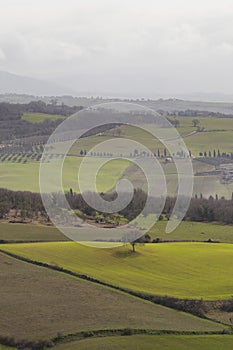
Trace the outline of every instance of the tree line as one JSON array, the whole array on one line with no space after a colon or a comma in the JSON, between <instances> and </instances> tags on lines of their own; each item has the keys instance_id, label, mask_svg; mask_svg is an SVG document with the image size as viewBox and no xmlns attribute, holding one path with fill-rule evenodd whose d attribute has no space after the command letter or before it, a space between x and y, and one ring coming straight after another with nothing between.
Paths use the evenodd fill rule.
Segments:
<instances>
[{"instance_id":1,"label":"tree line","mask_svg":"<svg viewBox=\"0 0 233 350\"><path fill-rule=\"evenodd\" d=\"M210 198L192 198L187 212L184 219L196 222L217 222L225 224L233 224L233 197L229 200L215 196L215 198L211 196ZM5 189L0 189L0 218L3 219L10 210L13 209L21 211L22 216L31 218L40 215L48 218L39 193L34 193L26 191L13 191ZM137 217L142 211L147 201L149 201L148 210L144 212L144 216L157 212L161 206L162 201L160 199L148 198L146 193L140 189L135 189L133 198L129 204L124 209L119 212L121 216L130 221ZM65 194L67 199L73 211L77 209L83 213L84 217L96 217L96 210L91 207L86 203L81 194L75 193L71 190ZM167 197L162 213L168 220L172 212L176 199L172 197ZM64 199L61 194L53 194L57 205L63 208ZM101 194L100 195L106 200L110 201L114 200L118 194L115 193ZM95 193L88 193L89 198L89 202L98 200ZM102 216L108 215L103 213Z\"/></svg>"}]
</instances>

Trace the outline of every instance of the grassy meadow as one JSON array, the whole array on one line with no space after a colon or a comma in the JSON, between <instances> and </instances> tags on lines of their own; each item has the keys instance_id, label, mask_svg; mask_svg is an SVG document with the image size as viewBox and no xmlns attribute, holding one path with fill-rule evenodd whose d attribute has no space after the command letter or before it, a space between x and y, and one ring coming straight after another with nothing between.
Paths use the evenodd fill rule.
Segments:
<instances>
[{"instance_id":1,"label":"grassy meadow","mask_svg":"<svg viewBox=\"0 0 233 350\"><path fill-rule=\"evenodd\" d=\"M221 152L225 152L229 153L232 152L232 145L233 131L225 131L221 132L204 132L195 134L185 138L185 142L189 150L190 149L191 150L193 155L198 156L200 152L204 151L208 152L209 150L213 152L214 148L216 151L220 148Z\"/></svg>"},{"instance_id":2,"label":"grassy meadow","mask_svg":"<svg viewBox=\"0 0 233 350\"><path fill-rule=\"evenodd\" d=\"M132 253L129 246L113 249L104 249L92 248L71 242L62 242L58 243L36 243L3 245L2 250L6 251L37 261L60 266L72 271L91 276L114 285L119 286L133 290L158 295L166 295L181 298L190 298L210 300L227 299L232 297L233 282L232 278L233 268L232 264L233 252L233 246L229 244L189 243L180 243L148 244L144 246L138 246L136 255Z\"/></svg>"},{"instance_id":3,"label":"grassy meadow","mask_svg":"<svg viewBox=\"0 0 233 350\"><path fill-rule=\"evenodd\" d=\"M192 118L186 117L177 117L180 123L178 130L182 135L188 135L184 140L188 148L196 158L200 152L207 152L220 149L221 152L232 152L233 122L231 118L198 118L200 122L200 126L205 128L205 132L200 132L195 134L189 135L190 133L196 130L192 125ZM70 149L69 154L75 155L66 157L63 169L63 185L66 190L72 187L75 191L79 191L77 176L79 166L83 158L78 156L81 150L89 150L96 145L109 139L118 137L129 138L140 142L152 150L157 152L159 148L162 155L164 146L154 139L147 133L140 129L127 126L123 126L107 131L105 135L83 138L77 141ZM34 160L28 159L27 163L8 161L1 162L0 179L0 186L14 190L27 190L39 192L39 162ZM131 179L136 186L145 189L144 182L145 178L142 172L128 161L119 159L109 162L100 169L97 179L97 187L100 192L104 192L113 188L121 177ZM233 183L227 184L221 184L219 176L214 175L208 176L195 176L193 195L202 193L206 197L217 194L226 198L230 198L233 191ZM168 192L169 195L175 195L178 186L176 170L174 164L166 164L162 159L161 162L166 176ZM213 170L214 166L194 160L193 163L194 173L204 171ZM38 114L29 114L28 118L33 120L42 121L45 116ZM120 156L120 154L125 154L125 149L119 145L113 156ZM56 167L58 162L55 155L53 158L47 160ZM95 167L95 160L90 166L89 172L91 173ZM56 152L60 150L62 155L62 149L58 144L58 148L50 153ZM53 186L54 179L48 179L48 182ZM96 156L96 165L99 160ZM49 116L52 118L58 116Z\"/></svg>"},{"instance_id":4,"label":"grassy meadow","mask_svg":"<svg viewBox=\"0 0 233 350\"><path fill-rule=\"evenodd\" d=\"M177 129L181 136L184 137L184 142L186 143L187 147L191 151L194 156L198 156L200 152L217 150L219 149L223 152L232 152L233 123L232 118L214 118L208 117L204 118L186 117L170 117L171 120L177 119L180 124ZM159 142L153 139L153 137L148 133L138 128L134 128L129 126L122 126L119 128L121 132L115 133L117 132L113 130L108 132L110 136L111 135L117 136L116 135L120 133L121 136L122 137L128 137L136 140L143 143L148 147L154 150L160 148L162 151L164 146ZM204 128L204 132L193 133L196 129L192 124L192 119L198 119L200 123L200 128ZM188 134L194 133L191 135Z\"/></svg>"},{"instance_id":5,"label":"grassy meadow","mask_svg":"<svg viewBox=\"0 0 233 350\"><path fill-rule=\"evenodd\" d=\"M105 192L115 187L118 181L126 170L130 163L130 161L118 159L114 159L116 160L109 161L103 166L102 166L97 175L96 180L96 186L98 192ZM83 158L81 157L67 157L64 162L63 175L63 185L65 189L73 188L77 192L81 192L78 184L78 170L80 165ZM87 167L84 186L89 190L90 182L90 175L95 172L98 165L98 158L96 159L93 158L91 162ZM51 187L53 182L51 178Z\"/></svg>"},{"instance_id":6,"label":"grassy meadow","mask_svg":"<svg viewBox=\"0 0 233 350\"><path fill-rule=\"evenodd\" d=\"M178 120L180 124L179 124L178 128L177 128L181 135L183 135L187 134L191 132L196 129L193 127L192 120L194 119L198 119L199 121L199 126L205 130L206 131L210 131L214 132L219 131L233 131L233 122L231 118L226 118L206 117L168 117L172 120Z\"/></svg>"},{"instance_id":7,"label":"grassy meadow","mask_svg":"<svg viewBox=\"0 0 233 350\"><path fill-rule=\"evenodd\" d=\"M62 241L69 239L63 235L57 228L33 224L26 224L8 223L2 222L0 225L0 240L7 241Z\"/></svg>"},{"instance_id":8,"label":"grassy meadow","mask_svg":"<svg viewBox=\"0 0 233 350\"><path fill-rule=\"evenodd\" d=\"M40 123L46 120L47 119L51 120L49 121L54 121L60 119L62 120L66 118L65 117L60 115L53 115L41 113L24 113L24 116L23 114L22 119L31 123Z\"/></svg>"},{"instance_id":9,"label":"grassy meadow","mask_svg":"<svg viewBox=\"0 0 233 350\"><path fill-rule=\"evenodd\" d=\"M200 241L207 241L210 239L223 243L233 243L233 226L223 225L210 223L183 221L181 223L173 232L169 234L165 232L166 224L167 226L167 221L158 221L154 226L149 232L152 238L158 238L164 241L168 240L173 241L189 240Z\"/></svg>"},{"instance_id":10,"label":"grassy meadow","mask_svg":"<svg viewBox=\"0 0 233 350\"><path fill-rule=\"evenodd\" d=\"M21 163L6 162L2 162L0 172L0 184L1 188L6 188L17 191L18 190L26 190L35 192L39 192L39 162L29 162L25 164Z\"/></svg>"},{"instance_id":11,"label":"grassy meadow","mask_svg":"<svg viewBox=\"0 0 233 350\"><path fill-rule=\"evenodd\" d=\"M40 162L29 162L25 164L21 163L5 162L1 163L0 176L0 188L6 188L17 191L18 190L25 190L35 192L39 192L39 170ZM121 176L127 167L129 163L123 160L113 160L101 168L97 177L97 189L101 192L107 191L114 187ZM81 157L67 157L64 163L63 174L63 185L66 191L72 188L77 192L79 192L77 173L78 173L79 166L83 158ZM54 179L48 176L47 180L53 189ZM58 167L58 163L56 159L52 159L51 161L54 167ZM92 167L91 171L96 169Z\"/></svg>"},{"instance_id":12,"label":"grassy meadow","mask_svg":"<svg viewBox=\"0 0 233 350\"><path fill-rule=\"evenodd\" d=\"M54 349L59 350L132 350L140 350L144 349L149 350L219 350L232 350L233 336L212 335L200 336L157 336L133 335L135 336L121 337L112 337L89 339L67 344L59 345Z\"/></svg>"},{"instance_id":13,"label":"grassy meadow","mask_svg":"<svg viewBox=\"0 0 233 350\"><path fill-rule=\"evenodd\" d=\"M167 221L163 220L156 223L149 233L152 239L158 238L163 241L206 241L210 239L223 243L233 243L233 226L208 223L196 222L183 221L172 233L168 234L165 232ZM1 222L0 225L0 240L11 241L63 241L68 240L56 227L49 227L37 224L21 224L13 223L15 224Z\"/></svg>"},{"instance_id":14,"label":"grassy meadow","mask_svg":"<svg viewBox=\"0 0 233 350\"><path fill-rule=\"evenodd\" d=\"M15 190L26 190L35 192L39 192L39 169L40 163L35 161L30 161L25 164L14 162L2 162L0 172L0 187ZM142 172L129 161L122 159L117 159L107 162L99 171L97 177L97 190L101 192L105 192L114 188L117 182L121 178L125 178L130 179L136 188L142 188L146 191L146 184L145 177ZM218 176L194 176L194 186L193 195L202 193L206 197L217 194L226 198L230 198L233 191L233 183L226 184L222 184ZM63 171L63 185L65 190L72 188L79 193L78 178L78 170L83 157L67 156L64 162ZM177 176L173 164L166 164L162 164L166 176L168 195L175 195L178 187ZM213 168L200 162L194 162L194 172L210 170ZM95 160L97 165L99 160L98 156L89 166L89 175L95 170ZM58 160L53 157L50 161L54 167L58 167ZM54 179L48 176L47 180L52 189L54 185ZM88 176L86 180L88 185ZM45 169L47 165L45 162Z\"/></svg>"}]
</instances>

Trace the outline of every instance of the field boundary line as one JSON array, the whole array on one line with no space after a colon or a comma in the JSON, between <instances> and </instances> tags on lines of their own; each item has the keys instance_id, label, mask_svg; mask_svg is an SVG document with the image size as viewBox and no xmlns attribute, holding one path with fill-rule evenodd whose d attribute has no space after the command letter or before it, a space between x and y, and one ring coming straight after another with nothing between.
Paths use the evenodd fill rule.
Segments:
<instances>
[{"instance_id":1,"label":"field boundary line","mask_svg":"<svg viewBox=\"0 0 233 350\"><path fill-rule=\"evenodd\" d=\"M6 336L0 336L0 345L12 347L12 349L18 349L43 350L54 347L57 345L70 343L75 341L75 342L90 338L97 338L133 336L135 335L158 336L168 335L185 336L200 336L204 335L213 336L219 335L226 336L232 336L232 334L222 331L181 331L163 330L143 329L123 328L121 329L107 329L97 330L81 331L74 333L70 333L65 335L59 334L55 337L50 339L44 340L15 340L14 338Z\"/></svg>"},{"instance_id":2,"label":"field boundary line","mask_svg":"<svg viewBox=\"0 0 233 350\"><path fill-rule=\"evenodd\" d=\"M207 335L211 336L220 335L233 335L229 334L219 331L220 332L214 331L178 331L162 330L144 329L140 329L124 328L122 329L105 329L101 330L83 331L79 332L56 337L51 340L56 345L68 343L75 341L80 341L89 338L97 338L125 336L143 335L152 336L152 335L157 336L165 335L190 336L194 336Z\"/></svg>"}]
</instances>

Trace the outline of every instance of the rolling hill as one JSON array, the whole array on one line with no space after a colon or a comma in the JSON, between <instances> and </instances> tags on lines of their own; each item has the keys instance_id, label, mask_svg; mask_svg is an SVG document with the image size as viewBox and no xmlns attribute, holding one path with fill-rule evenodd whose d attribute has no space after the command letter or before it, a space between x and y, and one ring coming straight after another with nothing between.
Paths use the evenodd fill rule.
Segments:
<instances>
[{"instance_id":1,"label":"rolling hill","mask_svg":"<svg viewBox=\"0 0 233 350\"><path fill-rule=\"evenodd\" d=\"M0 93L3 94L11 93L12 94L21 94L38 95L42 96L51 95L60 95L68 93L72 93L71 89L67 89L48 81L36 79L34 78L22 76L6 72L0 71Z\"/></svg>"}]
</instances>

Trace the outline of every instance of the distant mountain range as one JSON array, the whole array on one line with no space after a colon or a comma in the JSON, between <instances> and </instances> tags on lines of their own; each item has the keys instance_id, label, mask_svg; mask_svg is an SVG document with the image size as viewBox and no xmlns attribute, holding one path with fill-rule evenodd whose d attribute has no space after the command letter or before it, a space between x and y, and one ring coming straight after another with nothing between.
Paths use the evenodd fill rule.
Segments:
<instances>
[{"instance_id":1,"label":"distant mountain range","mask_svg":"<svg viewBox=\"0 0 233 350\"><path fill-rule=\"evenodd\" d=\"M44 96L50 96L68 94L72 93L71 89L62 87L55 83L28 77L21 76L13 74L6 72L0 71L0 93L2 94L9 93L24 94Z\"/></svg>"}]
</instances>

